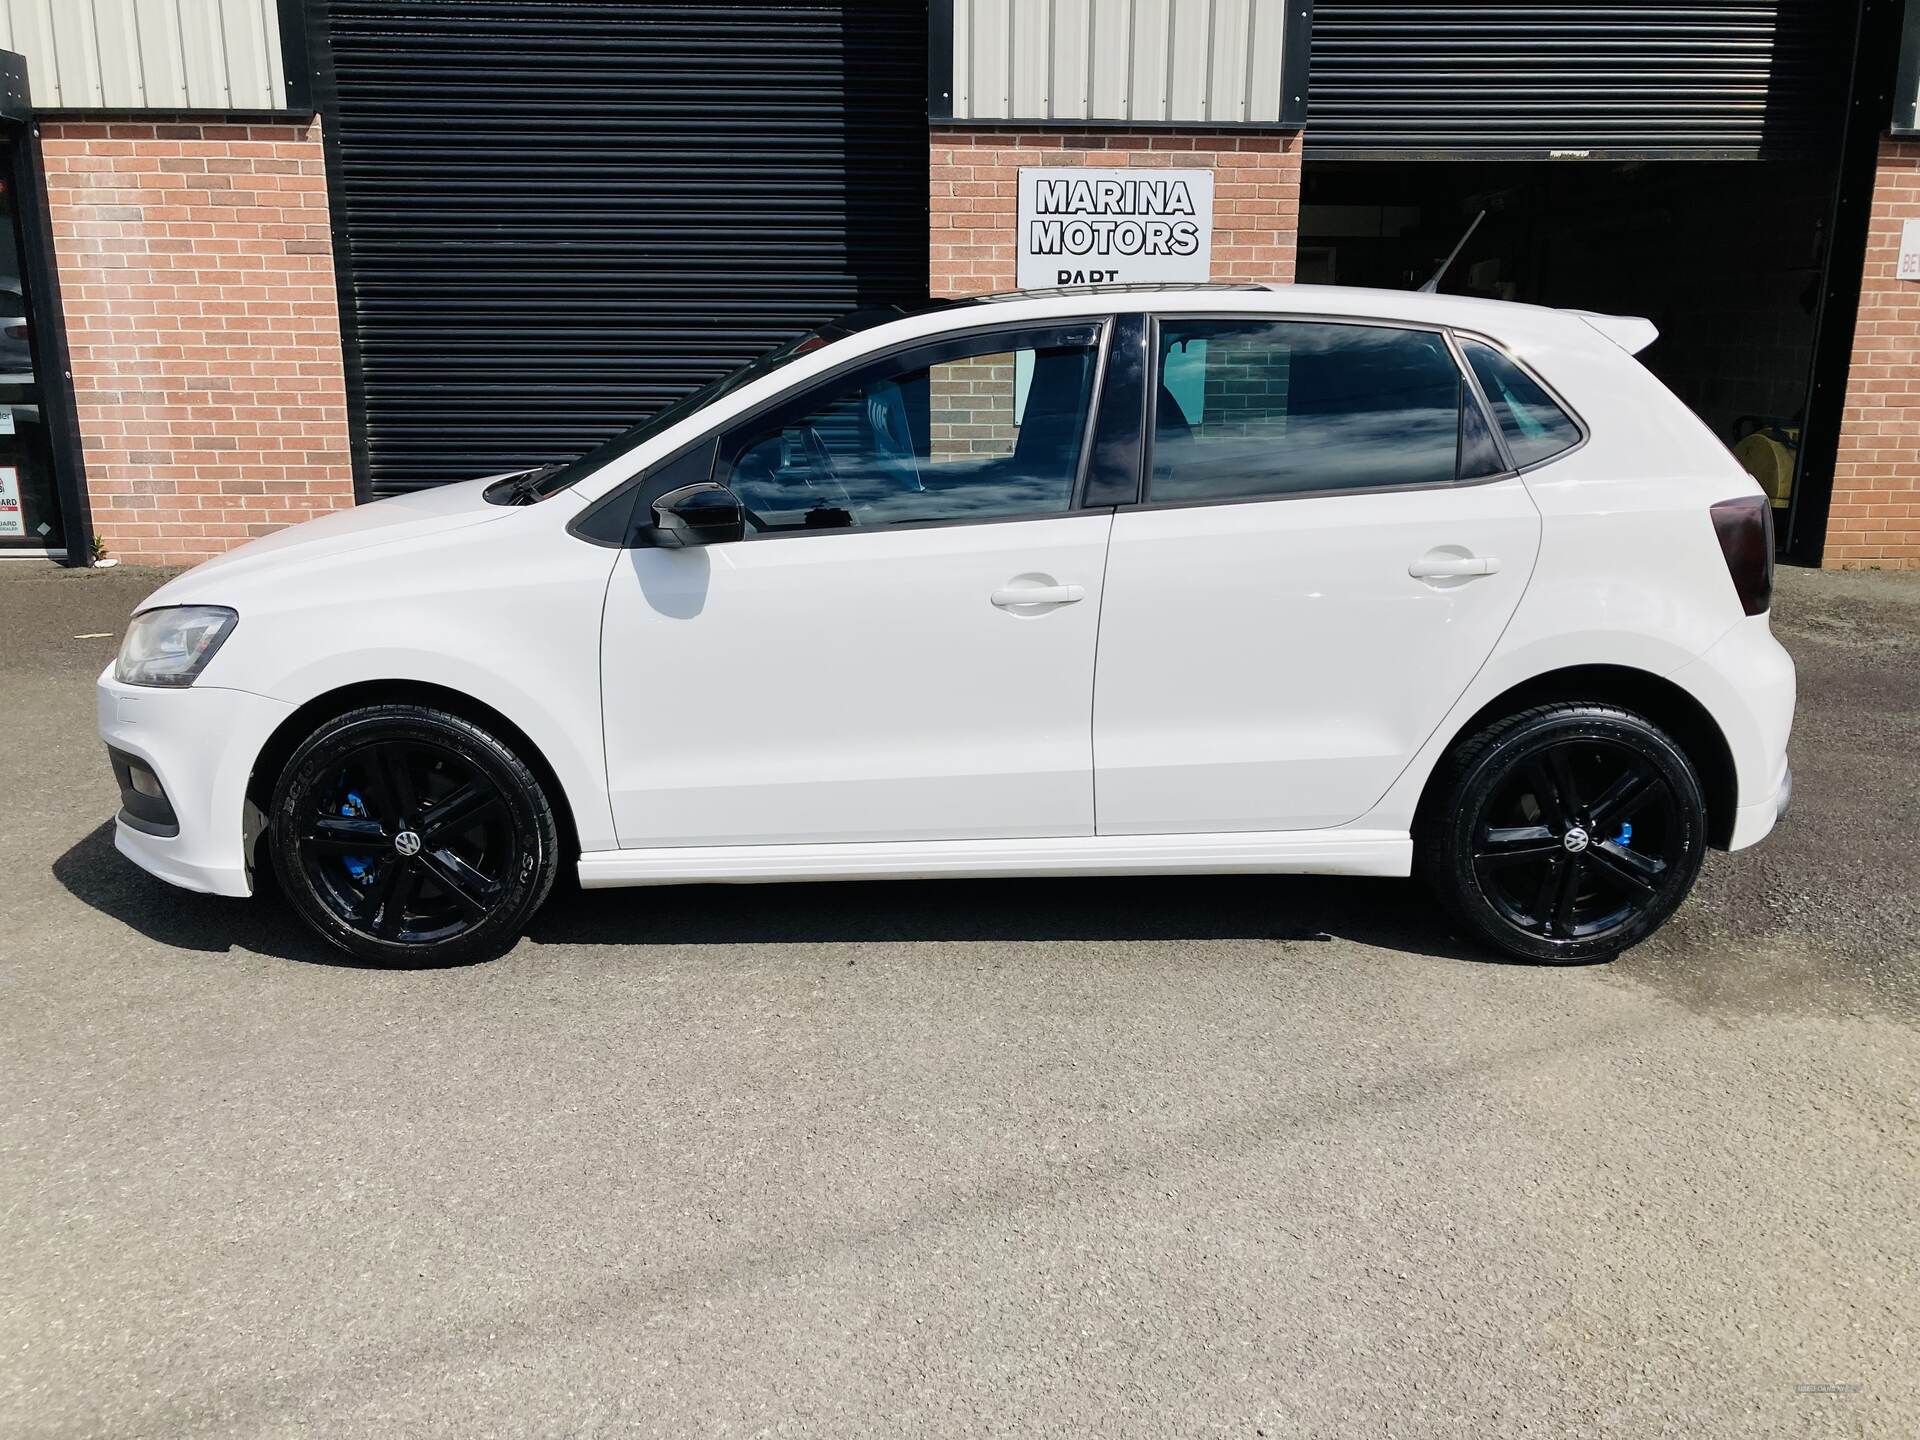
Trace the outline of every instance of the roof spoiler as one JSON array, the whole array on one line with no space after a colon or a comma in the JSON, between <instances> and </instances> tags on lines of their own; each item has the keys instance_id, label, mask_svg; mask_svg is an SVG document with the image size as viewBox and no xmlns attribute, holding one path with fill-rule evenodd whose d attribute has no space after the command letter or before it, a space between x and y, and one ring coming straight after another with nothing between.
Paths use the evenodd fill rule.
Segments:
<instances>
[{"instance_id":1,"label":"roof spoiler","mask_svg":"<svg viewBox=\"0 0 1920 1440\"><path fill-rule=\"evenodd\" d=\"M1643 317L1613 315L1577 310L1568 312L1579 317L1605 337L1630 354L1638 354L1659 337L1658 329L1651 321Z\"/></svg>"}]
</instances>

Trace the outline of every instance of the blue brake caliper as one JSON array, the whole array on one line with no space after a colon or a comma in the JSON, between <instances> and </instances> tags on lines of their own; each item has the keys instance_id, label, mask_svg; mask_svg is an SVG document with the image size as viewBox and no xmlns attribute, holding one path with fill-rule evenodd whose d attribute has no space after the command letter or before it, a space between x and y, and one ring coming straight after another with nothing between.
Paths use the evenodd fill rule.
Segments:
<instances>
[{"instance_id":1,"label":"blue brake caliper","mask_svg":"<svg viewBox=\"0 0 1920 1440\"><path fill-rule=\"evenodd\" d=\"M1615 838L1616 843L1623 846L1630 846L1632 837L1632 826L1630 822L1622 821L1620 832Z\"/></svg>"},{"instance_id":2,"label":"blue brake caliper","mask_svg":"<svg viewBox=\"0 0 1920 1440\"><path fill-rule=\"evenodd\" d=\"M343 857L343 863L350 877L357 883L363 883L371 873L375 864L373 856L348 855ZM348 792L340 812L344 818L364 818L367 814L365 804L357 792Z\"/></svg>"}]
</instances>

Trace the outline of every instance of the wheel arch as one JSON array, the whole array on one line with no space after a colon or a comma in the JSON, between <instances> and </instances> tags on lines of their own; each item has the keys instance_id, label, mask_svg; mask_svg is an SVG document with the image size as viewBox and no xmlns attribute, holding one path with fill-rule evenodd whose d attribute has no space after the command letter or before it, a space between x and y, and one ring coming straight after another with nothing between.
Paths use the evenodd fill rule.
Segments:
<instances>
[{"instance_id":1,"label":"wheel arch","mask_svg":"<svg viewBox=\"0 0 1920 1440\"><path fill-rule=\"evenodd\" d=\"M1638 712L1666 732L1678 743L1698 772L1707 805L1709 845L1724 850L1731 841L1738 804L1738 781L1732 749L1717 721L1699 700L1675 682L1634 667L1606 664L1585 664L1545 672L1518 683L1492 698L1460 724L1436 753L1444 760L1463 739L1503 716L1547 702L1587 701L1608 704ZM1437 762L1426 778L1415 814L1423 818L1438 800L1448 767Z\"/></svg>"},{"instance_id":2,"label":"wheel arch","mask_svg":"<svg viewBox=\"0 0 1920 1440\"><path fill-rule=\"evenodd\" d=\"M265 832L264 817L269 810L273 786L296 748L324 721L365 706L381 704L412 704L441 709L488 730L515 752L535 774L554 808L563 862L577 857L581 846L570 795L547 757L521 726L490 704L450 687L417 680L371 680L349 684L318 694L297 707L280 722L254 759L246 789L247 815L244 822L244 844L249 871L258 874L257 851Z\"/></svg>"}]
</instances>

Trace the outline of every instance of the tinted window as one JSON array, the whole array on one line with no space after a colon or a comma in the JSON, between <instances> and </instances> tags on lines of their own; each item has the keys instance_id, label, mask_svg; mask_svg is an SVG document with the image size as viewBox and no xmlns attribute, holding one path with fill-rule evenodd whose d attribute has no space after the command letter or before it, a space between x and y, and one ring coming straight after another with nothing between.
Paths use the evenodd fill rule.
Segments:
<instances>
[{"instance_id":1,"label":"tinted window","mask_svg":"<svg viewBox=\"0 0 1920 1440\"><path fill-rule=\"evenodd\" d=\"M528 487L533 497L544 498L570 486L733 391L776 370L802 356L870 328L898 319L909 313L898 306L855 311L801 335L753 361L702 386L574 460L544 467ZM957 300L929 302L921 311L941 310L973 302Z\"/></svg>"},{"instance_id":2,"label":"tinted window","mask_svg":"<svg viewBox=\"0 0 1920 1440\"><path fill-rule=\"evenodd\" d=\"M1463 388L1458 476L1462 479L1478 479L1505 473L1506 466L1496 445L1483 407Z\"/></svg>"},{"instance_id":3,"label":"tinted window","mask_svg":"<svg viewBox=\"0 0 1920 1440\"><path fill-rule=\"evenodd\" d=\"M1516 465L1535 464L1571 447L1581 439L1577 425L1526 372L1506 356L1482 344L1466 340L1462 347L1488 400Z\"/></svg>"},{"instance_id":4,"label":"tinted window","mask_svg":"<svg viewBox=\"0 0 1920 1440\"><path fill-rule=\"evenodd\" d=\"M1462 474L1463 379L1443 336L1425 331L1308 321L1179 320L1163 323L1150 493L1151 500L1196 500L1385 486L1450 483ZM1485 474L1484 454L1471 457Z\"/></svg>"},{"instance_id":5,"label":"tinted window","mask_svg":"<svg viewBox=\"0 0 1920 1440\"><path fill-rule=\"evenodd\" d=\"M1019 346L1015 337L984 337L965 354L922 364L903 356L898 367L824 387L804 415L750 433L737 450L727 482L747 509L750 532L857 527L1056 513L1070 508L1088 421L1096 354L1095 344Z\"/></svg>"}]
</instances>

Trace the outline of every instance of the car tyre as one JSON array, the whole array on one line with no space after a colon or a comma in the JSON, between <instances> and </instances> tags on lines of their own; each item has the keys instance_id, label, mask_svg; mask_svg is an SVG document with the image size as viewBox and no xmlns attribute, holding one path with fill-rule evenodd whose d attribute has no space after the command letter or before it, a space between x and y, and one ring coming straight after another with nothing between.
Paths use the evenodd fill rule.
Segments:
<instances>
[{"instance_id":1,"label":"car tyre","mask_svg":"<svg viewBox=\"0 0 1920 1440\"><path fill-rule=\"evenodd\" d=\"M276 781L270 809L269 844L278 885L297 913L328 943L362 961L391 966L436 966L492 958L512 945L554 885L559 859L558 824L540 781L521 757L482 726L446 711L408 703L363 707L327 720L295 750Z\"/></svg>"},{"instance_id":2,"label":"car tyre","mask_svg":"<svg viewBox=\"0 0 1920 1440\"><path fill-rule=\"evenodd\" d=\"M1705 796L1693 764L1675 741L1645 716L1608 704L1569 702L1537 706L1495 721L1456 744L1423 809L1415 840L1419 866L1433 893L1473 937L1512 958L1572 965L1607 960L1642 940L1667 920L1691 890L1708 846Z\"/></svg>"}]
</instances>

